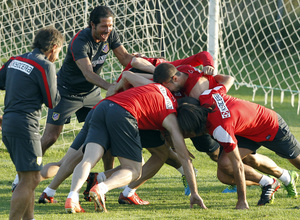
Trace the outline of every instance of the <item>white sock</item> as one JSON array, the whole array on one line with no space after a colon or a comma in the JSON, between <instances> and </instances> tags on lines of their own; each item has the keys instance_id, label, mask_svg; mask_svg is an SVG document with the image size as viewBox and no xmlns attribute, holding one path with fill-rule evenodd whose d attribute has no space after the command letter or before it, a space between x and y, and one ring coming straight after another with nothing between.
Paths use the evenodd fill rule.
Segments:
<instances>
[{"instance_id":1,"label":"white sock","mask_svg":"<svg viewBox=\"0 0 300 220\"><path fill-rule=\"evenodd\" d=\"M48 187L43 191L47 194L48 197L54 197L54 196L56 192L57 191L52 189Z\"/></svg>"},{"instance_id":2,"label":"white sock","mask_svg":"<svg viewBox=\"0 0 300 220\"><path fill-rule=\"evenodd\" d=\"M273 184L274 181L273 178L269 177L270 176L263 175L263 176L259 182L259 183L261 186L265 186L268 185Z\"/></svg>"},{"instance_id":3,"label":"white sock","mask_svg":"<svg viewBox=\"0 0 300 220\"><path fill-rule=\"evenodd\" d=\"M130 197L135 193L136 189L132 189L127 186L126 186L123 192L124 197Z\"/></svg>"},{"instance_id":4,"label":"white sock","mask_svg":"<svg viewBox=\"0 0 300 220\"><path fill-rule=\"evenodd\" d=\"M181 167L177 169L181 174L182 175L184 175L184 171L182 165Z\"/></svg>"},{"instance_id":5,"label":"white sock","mask_svg":"<svg viewBox=\"0 0 300 220\"><path fill-rule=\"evenodd\" d=\"M107 185L102 182L98 184L99 190L100 193L105 194L108 192L108 188Z\"/></svg>"},{"instance_id":6,"label":"white sock","mask_svg":"<svg viewBox=\"0 0 300 220\"><path fill-rule=\"evenodd\" d=\"M69 193L67 198L71 198L74 202L79 202L79 193L74 191L70 191L70 193Z\"/></svg>"},{"instance_id":7,"label":"white sock","mask_svg":"<svg viewBox=\"0 0 300 220\"><path fill-rule=\"evenodd\" d=\"M104 182L106 180L106 176L105 176L104 172L100 172L102 173L98 173L97 178L98 183Z\"/></svg>"},{"instance_id":8,"label":"white sock","mask_svg":"<svg viewBox=\"0 0 300 220\"><path fill-rule=\"evenodd\" d=\"M290 182L291 180L291 177L288 171L284 169L283 168L283 173L282 174L279 178L279 180L281 180L286 187Z\"/></svg>"},{"instance_id":9,"label":"white sock","mask_svg":"<svg viewBox=\"0 0 300 220\"><path fill-rule=\"evenodd\" d=\"M17 173L13 182L13 184L18 184L19 182L19 178Z\"/></svg>"}]
</instances>

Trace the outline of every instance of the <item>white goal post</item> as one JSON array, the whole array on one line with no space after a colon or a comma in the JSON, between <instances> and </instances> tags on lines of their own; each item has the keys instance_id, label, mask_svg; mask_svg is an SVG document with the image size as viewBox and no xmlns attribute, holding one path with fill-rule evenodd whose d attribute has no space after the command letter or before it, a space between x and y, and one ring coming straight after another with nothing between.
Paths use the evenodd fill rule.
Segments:
<instances>
[{"instance_id":1,"label":"white goal post","mask_svg":"<svg viewBox=\"0 0 300 220\"><path fill-rule=\"evenodd\" d=\"M253 87L253 97L258 89L264 90L266 101L270 100L273 104L273 95L279 93L283 101L284 94L291 94L291 102L294 107L295 98L298 98L297 113L300 109L300 63L299 59L300 43L300 26L299 21L300 9L299 0L190 0L186 1L180 0L49 0L1 0L0 5L0 67L12 56L21 54L29 51L34 35L39 28L50 25L54 26L64 34L66 39L60 58L56 63L58 69L62 64L68 43L77 32L87 26L90 12L96 5L109 5L115 14L115 28L119 33L124 46L130 53L137 52L143 53L150 57L165 57L168 61L183 58L204 50L208 51L213 55L218 73L223 74L229 74L235 76L237 82L235 86L237 90L241 86ZM111 52L101 74L105 79L111 81L115 80L123 68ZM61 136L63 145L69 145L82 125L77 124L76 118L72 118L71 123L65 126ZM0 113L3 113L4 92L0 92ZM45 107L41 124L44 125L47 110ZM41 133L45 127L41 126Z\"/></svg>"}]
</instances>

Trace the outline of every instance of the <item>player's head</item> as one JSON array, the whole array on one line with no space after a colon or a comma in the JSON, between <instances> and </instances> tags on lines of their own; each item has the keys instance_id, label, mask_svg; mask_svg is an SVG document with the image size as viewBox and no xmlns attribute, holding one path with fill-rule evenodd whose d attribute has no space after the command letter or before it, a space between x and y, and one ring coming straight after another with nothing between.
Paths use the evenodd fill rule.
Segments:
<instances>
[{"instance_id":1,"label":"player's head","mask_svg":"<svg viewBox=\"0 0 300 220\"><path fill-rule=\"evenodd\" d=\"M160 83L166 87L171 91L173 92L178 91L181 89L181 84L178 83L178 77L180 77L182 73L177 70L175 66L169 63L160 63L155 69L153 75L153 81L159 83Z\"/></svg>"},{"instance_id":2,"label":"player's head","mask_svg":"<svg viewBox=\"0 0 300 220\"><path fill-rule=\"evenodd\" d=\"M209 112L212 112L212 109L200 105L200 103L197 99L190 97L185 97L178 100L177 117L179 126L182 132L185 137L191 137L195 136L200 135L206 132L206 126L207 116Z\"/></svg>"},{"instance_id":3,"label":"player's head","mask_svg":"<svg viewBox=\"0 0 300 220\"><path fill-rule=\"evenodd\" d=\"M46 53L47 53L51 52L51 56L52 57L48 58L51 62L54 62L58 57L58 55L61 50L64 39L63 35L56 29L53 27L47 27L40 29L36 34L33 43L32 47L33 49L38 48L41 52Z\"/></svg>"},{"instance_id":4,"label":"player's head","mask_svg":"<svg viewBox=\"0 0 300 220\"><path fill-rule=\"evenodd\" d=\"M92 34L95 41L97 42L101 41L103 42L107 40L113 28L113 20L114 16L112 11L109 7L105 6L98 6L93 9L93 10L90 15L89 26L92 30Z\"/></svg>"}]
</instances>

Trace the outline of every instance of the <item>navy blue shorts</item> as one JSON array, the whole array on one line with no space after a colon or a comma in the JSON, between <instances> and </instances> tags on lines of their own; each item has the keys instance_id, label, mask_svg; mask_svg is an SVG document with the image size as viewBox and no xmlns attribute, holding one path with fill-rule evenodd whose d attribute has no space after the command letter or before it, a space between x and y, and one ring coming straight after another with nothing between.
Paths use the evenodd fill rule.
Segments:
<instances>
[{"instance_id":1,"label":"navy blue shorts","mask_svg":"<svg viewBox=\"0 0 300 220\"><path fill-rule=\"evenodd\" d=\"M96 143L102 146L106 150L110 149L112 156L127 158L128 159L139 162L142 162L142 148L140 138L139 131L136 119L125 109L119 105L109 100L105 100L97 106L93 112L92 117L89 123L89 128L87 136L84 145L88 143Z\"/></svg>"},{"instance_id":2,"label":"navy blue shorts","mask_svg":"<svg viewBox=\"0 0 300 220\"><path fill-rule=\"evenodd\" d=\"M16 168L16 171L24 172L25 171L39 171L43 168L42 161L42 152L40 139L30 139L20 138L12 136L7 136L3 135L2 139Z\"/></svg>"},{"instance_id":3,"label":"navy blue shorts","mask_svg":"<svg viewBox=\"0 0 300 220\"><path fill-rule=\"evenodd\" d=\"M300 145L292 133L291 133L287 124L282 117L278 114L279 129L273 141L256 142L243 137L237 136L236 137L238 141L238 147L241 148L245 148L253 151L254 153L259 147L264 146L269 149L273 151L278 155L284 158L291 159L295 159L300 153Z\"/></svg>"},{"instance_id":4,"label":"navy blue shorts","mask_svg":"<svg viewBox=\"0 0 300 220\"><path fill-rule=\"evenodd\" d=\"M75 113L78 120L78 122L84 122L87 115L91 108L92 109L102 98L101 94L101 90L102 89L98 88L85 95L72 95L68 94L62 89L59 90L61 94L61 99L57 106L55 108L51 109L48 110L47 120L47 124L48 123L56 125L62 125L70 122L70 120L71 116Z\"/></svg>"},{"instance_id":5,"label":"navy blue shorts","mask_svg":"<svg viewBox=\"0 0 300 220\"><path fill-rule=\"evenodd\" d=\"M198 151L207 153L211 153L217 150L220 146L221 145L208 134L206 133L207 134L203 134L203 135L191 138L190 138L193 143L194 146Z\"/></svg>"}]
</instances>

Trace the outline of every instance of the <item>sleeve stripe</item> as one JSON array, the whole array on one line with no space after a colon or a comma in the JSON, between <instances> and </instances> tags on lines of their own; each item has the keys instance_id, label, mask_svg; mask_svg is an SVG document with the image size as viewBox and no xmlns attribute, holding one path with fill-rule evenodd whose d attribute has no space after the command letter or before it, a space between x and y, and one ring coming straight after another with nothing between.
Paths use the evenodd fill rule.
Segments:
<instances>
[{"instance_id":1,"label":"sleeve stripe","mask_svg":"<svg viewBox=\"0 0 300 220\"><path fill-rule=\"evenodd\" d=\"M71 45L71 51L74 62L75 60L75 58L73 52L73 44L75 40L78 36L81 31L79 31L74 37L72 40Z\"/></svg>"},{"instance_id":2,"label":"sleeve stripe","mask_svg":"<svg viewBox=\"0 0 300 220\"><path fill-rule=\"evenodd\" d=\"M34 66L35 67L41 72L45 88L47 96L48 104L49 108L53 108L53 107L50 91L47 78L44 68L39 64L32 60L20 57L15 57L17 58L11 58L14 59L26 62Z\"/></svg>"}]
</instances>

